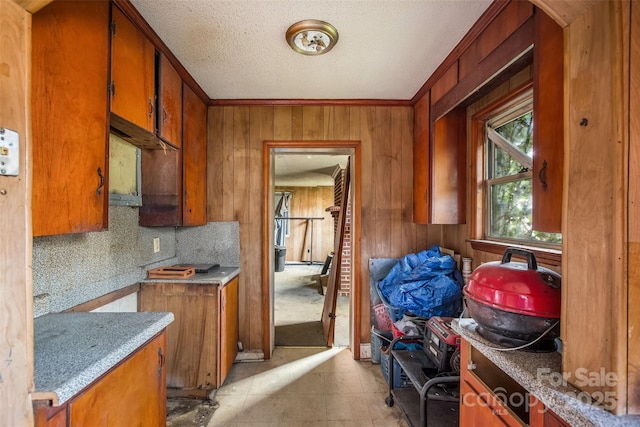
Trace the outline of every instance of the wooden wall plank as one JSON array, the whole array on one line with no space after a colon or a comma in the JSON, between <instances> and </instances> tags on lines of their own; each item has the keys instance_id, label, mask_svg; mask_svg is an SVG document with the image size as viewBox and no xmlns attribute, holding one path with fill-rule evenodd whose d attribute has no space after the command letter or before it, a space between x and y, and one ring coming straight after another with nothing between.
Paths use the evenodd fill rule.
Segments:
<instances>
[{"instance_id":1,"label":"wooden wall plank","mask_svg":"<svg viewBox=\"0 0 640 427\"><path fill-rule=\"evenodd\" d=\"M430 95L429 92L417 102L414 109L414 115L413 170L414 172L412 185L413 191L413 199L415 203L413 207L413 221L418 224L429 224L430 200L430 144Z\"/></svg>"},{"instance_id":2,"label":"wooden wall plank","mask_svg":"<svg viewBox=\"0 0 640 427\"><path fill-rule=\"evenodd\" d=\"M629 141L628 202L629 237L628 270L629 291L628 300L629 314L628 337L628 354L637 356L630 357L628 363L628 413L633 414L640 414L640 349L640 180L636 177L640 177L640 113L640 59L640 3L630 2L630 24L627 28L630 33L630 52L628 76L630 84L628 102L629 129L628 134Z\"/></svg>"},{"instance_id":3,"label":"wooden wall plank","mask_svg":"<svg viewBox=\"0 0 640 427\"><path fill-rule=\"evenodd\" d=\"M333 106L323 106L323 129L324 127L323 136L322 140L335 140L334 133L335 120L334 113L335 115L335 110Z\"/></svg>"},{"instance_id":4,"label":"wooden wall plank","mask_svg":"<svg viewBox=\"0 0 640 427\"><path fill-rule=\"evenodd\" d=\"M399 108L391 110L389 159L390 165L390 174L389 179L390 191L389 195L390 203L390 236L389 243L391 247L399 248L403 248L403 224L402 222L403 214L402 164L403 134L403 125L407 125L403 120L404 110Z\"/></svg>"},{"instance_id":5,"label":"wooden wall plank","mask_svg":"<svg viewBox=\"0 0 640 427\"><path fill-rule=\"evenodd\" d=\"M299 106L295 106L297 107L292 107L292 117L291 140L304 140L304 134L303 117L304 113L303 111L303 107Z\"/></svg>"},{"instance_id":6,"label":"wooden wall plank","mask_svg":"<svg viewBox=\"0 0 640 427\"><path fill-rule=\"evenodd\" d=\"M215 151L214 153L221 153L224 161L223 170L222 195L223 202L222 221L235 221L234 210L234 203L235 181L234 177L235 171L234 167L235 163L234 146L234 107L223 107L223 144L221 152Z\"/></svg>"},{"instance_id":7,"label":"wooden wall plank","mask_svg":"<svg viewBox=\"0 0 640 427\"><path fill-rule=\"evenodd\" d=\"M458 61L455 61L444 73L440 79L435 83L431 89L431 103L435 103L445 94L455 86L458 82Z\"/></svg>"},{"instance_id":8,"label":"wooden wall plank","mask_svg":"<svg viewBox=\"0 0 640 427\"><path fill-rule=\"evenodd\" d=\"M304 106L302 109L302 123L303 127L302 132L302 140L323 140L324 136L324 107L320 106Z\"/></svg>"},{"instance_id":9,"label":"wooden wall plank","mask_svg":"<svg viewBox=\"0 0 640 427\"><path fill-rule=\"evenodd\" d=\"M401 118L401 140L400 159L399 159L401 175L400 179L401 197L401 204L400 208L401 212L400 220L402 224L402 234L401 253L409 253L416 248L417 241L417 226L413 221L413 130L413 110L409 108L403 110Z\"/></svg>"},{"instance_id":10,"label":"wooden wall plank","mask_svg":"<svg viewBox=\"0 0 640 427\"><path fill-rule=\"evenodd\" d=\"M274 140L292 140L292 128L293 130L292 122L293 118L292 113L292 107L275 106L274 109Z\"/></svg>"},{"instance_id":11,"label":"wooden wall plank","mask_svg":"<svg viewBox=\"0 0 640 427\"><path fill-rule=\"evenodd\" d=\"M207 128L207 138L208 142L207 159L207 217L209 221L222 221L223 215L224 198L219 196L223 195L224 178L224 158L222 154L224 146L223 140L224 136L223 126L224 122L223 116L224 112L223 108L217 107L208 109Z\"/></svg>"},{"instance_id":12,"label":"wooden wall plank","mask_svg":"<svg viewBox=\"0 0 640 427\"><path fill-rule=\"evenodd\" d=\"M621 50L615 28L614 4L604 1L570 25L568 35L569 69L565 76L570 98L564 102L569 106L568 129L565 154L569 153L565 175L566 184L563 211L563 240L571 245L564 245L562 271L563 281L563 315L561 328L563 341L563 370L571 373L583 368L590 372L599 372L600 368L624 378L618 358L627 347L618 341L624 310L620 309L619 293L622 287L622 257L620 253L622 212L618 202L624 199L620 167L621 147L613 142L620 140L617 110L622 104L614 70L621 69ZM621 380L617 388L584 386L578 388L587 391L613 391L619 400L627 391L620 390ZM587 126L579 125L585 117L589 121ZM583 328L586 323L592 327ZM625 409L618 406L617 411Z\"/></svg>"},{"instance_id":13,"label":"wooden wall plank","mask_svg":"<svg viewBox=\"0 0 640 427\"><path fill-rule=\"evenodd\" d=\"M314 220L313 251L314 261L324 261L326 257L333 249L334 232L333 227L333 216L324 210L333 204L334 190L333 186L301 187L277 186L275 191L288 191L293 194L290 207L290 217L323 217L325 220ZM309 261L310 224L303 220L290 220L290 236L286 241L286 262L298 262Z\"/></svg>"},{"instance_id":14,"label":"wooden wall plank","mask_svg":"<svg viewBox=\"0 0 640 427\"><path fill-rule=\"evenodd\" d=\"M249 185L247 196L248 223L245 223L244 228L248 235L249 240L247 245L241 247L241 259L246 260L245 278L250 278L258 283L262 283L262 265L254 260L262 260L262 246L258 243L262 241L263 231L262 213L264 204L262 166L263 144L265 140L272 140L274 135L274 111L272 106L259 106L250 108L249 113L249 150L247 154L249 169L248 177ZM249 310L249 323L250 333L248 342L252 349L263 342L263 326L262 322L263 316L261 310ZM262 303L262 293L249 291L244 285L243 289L246 293L247 307L259 307Z\"/></svg>"},{"instance_id":15,"label":"wooden wall plank","mask_svg":"<svg viewBox=\"0 0 640 427\"><path fill-rule=\"evenodd\" d=\"M390 232L391 220L390 216L391 208L391 193L394 189L391 185L391 110L387 107L376 107L375 112L375 136L372 144L373 166L373 172L371 178L371 182L374 188L374 192L373 207L375 211L375 237L376 241L375 246L375 253L391 253L391 237Z\"/></svg>"},{"instance_id":16,"label":"wooden wall plank","mask_svg":"<svg viewBox=\"0 0 640 427\"><path fill-rule=\"evenodd\" d=\"M333 138L336 140L350 140L350 114L349 116L350 107L346 106L333 106L334 114L334 123Z\"/></svg>"},{"instance_id":17,"label":"wooden wall plank","mask_svg":"<svg viewBox=\"0 0 640 427\"><path fill-rule=\"evenodd\" d=\"M0 176L0 189L7 191L0 196L0 207L3 217L0 226L4 244L0 246L0 309L3 314L0 319L0 354L3 362L0 366L0 425L12 426L33 425L32 407L29 392L33 391L33 322L31 262L32 241L31 236L31 171L30 104L31 34L31 15L11 1L4 1L0 15L0 50L3 56L0 77L0 126L18 132L20 145L20 173L18 177Z\"/></svg>"}]
</instances>

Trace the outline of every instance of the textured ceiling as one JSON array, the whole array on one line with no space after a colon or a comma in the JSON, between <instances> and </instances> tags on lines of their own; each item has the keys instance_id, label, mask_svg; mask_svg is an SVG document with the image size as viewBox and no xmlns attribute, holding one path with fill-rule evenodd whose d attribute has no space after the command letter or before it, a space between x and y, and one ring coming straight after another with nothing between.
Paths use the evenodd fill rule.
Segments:
<instances>
[{"instance_id":1,"label":"textured ceiling","mask_svg":"<svg viewBox=\"0 0 640 427\"><path fill-rule=\"evenodd\" d=\"M410 100L428 78L490 4L492 0L321 0L130 0L133 4L211 99L217 100L242 99L367 99ZM318 56L306 56L295 53L285 41L285 32L290 25L304 19L319 19L333 24L339 32L339 41L331 52Z\"/></svg>"}]
</instances>

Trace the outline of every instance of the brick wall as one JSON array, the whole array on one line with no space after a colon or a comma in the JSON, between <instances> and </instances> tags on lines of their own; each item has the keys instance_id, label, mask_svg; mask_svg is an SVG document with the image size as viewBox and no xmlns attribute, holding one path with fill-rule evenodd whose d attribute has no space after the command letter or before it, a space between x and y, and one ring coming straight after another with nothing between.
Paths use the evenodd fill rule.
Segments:
<instances>
[{"instance_id":1,"label":"brick wall","mask_svg":"<svg viewBox=\"0 0 640 427\"><path fill-rule=\"evenodd\" d=\"M347 208L345 220L345 227L343 235L343 244L342 259L340 267L340 282L338 288L338 295L347 296L350 294L351 282L351 221L352 217L351 212L351 197L349 197L347 204ZM343 182L345 170L337 168L333 175L334 179L334 205L339 206L341 202ZM337 231L339 212L332 212L334 220L334 232Z\"/></svg>"}]
</instances>

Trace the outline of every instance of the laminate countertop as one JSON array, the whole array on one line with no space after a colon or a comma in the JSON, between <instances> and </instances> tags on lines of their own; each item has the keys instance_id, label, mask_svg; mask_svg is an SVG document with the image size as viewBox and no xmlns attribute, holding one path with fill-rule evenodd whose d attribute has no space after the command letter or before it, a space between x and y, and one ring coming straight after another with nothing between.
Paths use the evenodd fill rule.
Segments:
<instances>
[{"instance_id":1,"label":"laminate countertop","mask_svg":"<svg viewBox=\"0 0 640 427\"><path fill-rule=\"evenodd\" d=\"M168 326L174 319L173 313L167 312L97 313L80 312L76 313L52 313L34 319L34 356L35 366L34 375L35 387L34 400L43 399L51 399L54 406L61 405L116 365Z\"/></svg>"},{"instance_id":2,"label":"laminate countertop","mask_svg":"<svg viewBox=\"0 0 640 427\"><path fill-rule=\"evenodd\" d=\"M558 352L541 353L495 350L499 346L488 341L476 331L477 324L472 318L463 318L452 321L452 328L495 365L503 371L541 402L573 427L583 427L602 426L611 427L640 425L640 416L617 416L593 404L584 403L592 399L585 393L562 381L556 381L561 375L561 356Z\"/></svg>"},{"instance_id":3,"label":"laminate countertop","mask_svg":"<svg viewBox=\"0 0 640 427\"><path fill-rule=\"evenodd\" d=\"M148 282L165 283L169 282L174 283L214 284L219 285L224 285L231 281L234 278L240 274L240 267L234 267L222 266L207 273L197 273L192 276L182 279L169 278L155 279L145 279L142 281L146 283Z\"/></svg>"}]
</instances>

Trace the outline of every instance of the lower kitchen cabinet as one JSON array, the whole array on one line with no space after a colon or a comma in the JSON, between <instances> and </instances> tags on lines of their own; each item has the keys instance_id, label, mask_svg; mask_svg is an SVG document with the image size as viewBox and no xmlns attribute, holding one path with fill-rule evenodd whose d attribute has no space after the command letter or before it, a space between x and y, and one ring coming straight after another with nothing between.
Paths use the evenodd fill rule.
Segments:
<instances>
[{"instance_id":1,"label":"lower kitchen cabinet","mask_svg":"<svg viewBox=\"0 0 640 427\"><path fill-rule=\"evenodd\" d=\"M150 311L173 312L175 319L167 328L167 372L166 383L168 396L207 397L210 391L222 385L237 355L238 329L238 276L225 284L189 282L146 282L141 285L139 304L139 311Z\"/></svg>"},{"instance_id":2,"label":"lower kitchen cabinet","mask_svg":"<svg viewBox=\"0 0 640 427\"><path fill-rule=\"evenodd\" d=\"M79 427L86 426L107 427L154 426L158 427L166 425L165 353L166 334L164 331L158 335L85 389L61 407L53 407L35 402L35 427Z\"/></svg>"},{"instance_id":3,"label":"lower kitchen cabinet","mask_svg":"<svg viewBox=\"0 0 640 427\"><path fill-rule=\"evenodd\" d=\"M461 362L460 385L461 389L460 406L460 425L465 427L520 426L527 426L529 422L528 404L527 399L528 393L510 377L496 366L483 355L472 347L466 340L462 340L461 347ZM521 401L522 405L510 406L498 397L498 393L503 396L520 396L521 400L507 398L506 401L517 402Z\"/></svg>"}]
</instances>

